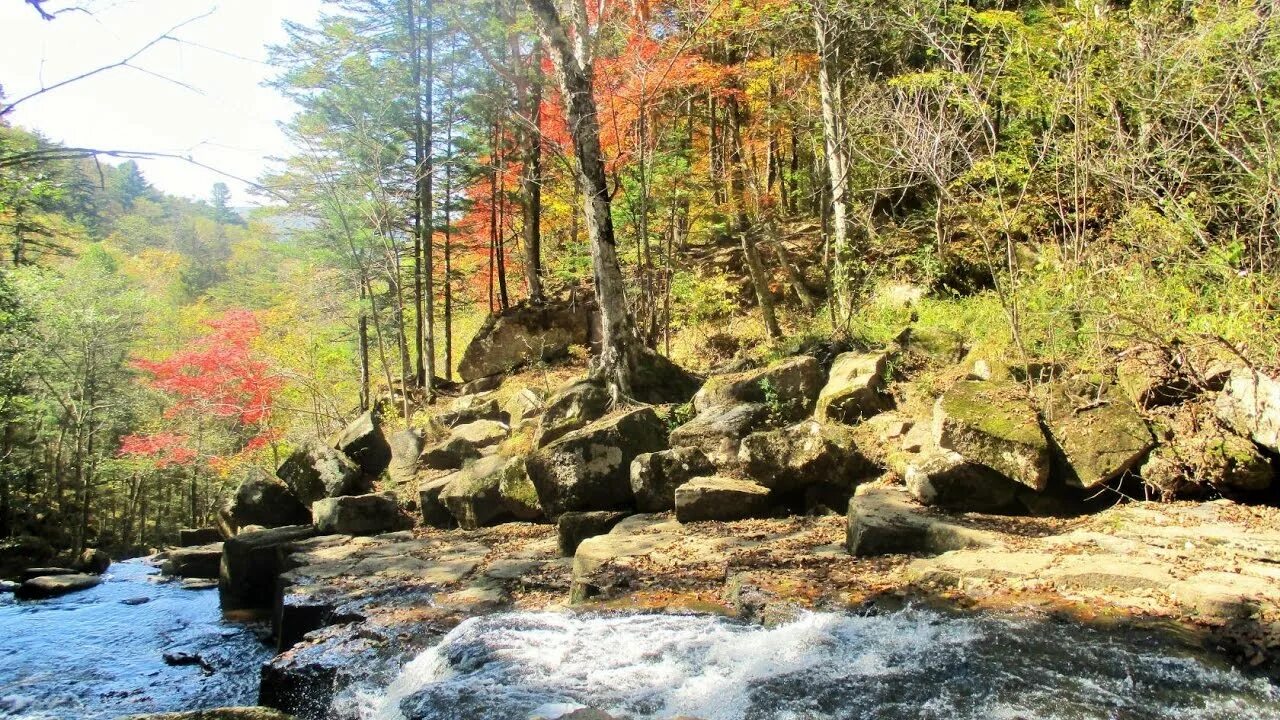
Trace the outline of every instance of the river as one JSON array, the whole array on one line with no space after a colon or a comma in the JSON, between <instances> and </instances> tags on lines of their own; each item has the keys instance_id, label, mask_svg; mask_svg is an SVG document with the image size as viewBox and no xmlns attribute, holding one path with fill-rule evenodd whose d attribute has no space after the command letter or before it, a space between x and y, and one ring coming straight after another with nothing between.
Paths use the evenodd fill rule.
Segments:
<instances>
[{"instance_id":1,"label":"river","mask_svg":"<svg viewBox=\"0 0 1280 720\"><path fill-rule=\"evenodd\" d=\"M1268 681L1246 676L1210 656L1146 632L1090 629L1073 623L992 615L960 615L919 608L876 614L809 613L770 629L707 615L504 613L464 621L433 648L406 663L390 686L359 686L342 693L332 716L379 720L521 720L539 714L549 717L588 705L636 720L694 717L704 720L1016 720L1137 720L1171 718L1230 720L1280 718L1280 691ZM114 718L124 714L254 703L261 663L271 656L253 628L222 620L216 590L193 591L157 581L155 568L139 560L114 564L100 587L54 600L26 602L0 598L0 717L33 719ZM165 653L200 655L206 665L167 665Z\"/></svg>"}]
</instances>

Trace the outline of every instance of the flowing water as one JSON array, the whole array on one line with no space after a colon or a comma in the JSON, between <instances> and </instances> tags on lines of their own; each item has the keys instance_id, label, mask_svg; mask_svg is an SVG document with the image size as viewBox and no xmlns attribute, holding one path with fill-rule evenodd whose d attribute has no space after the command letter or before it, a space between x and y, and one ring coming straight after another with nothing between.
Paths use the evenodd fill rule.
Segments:
<instances>
[{"instance_id":1,"label":"flowing water","mask_svg":"<svg viewBox=\"0 0 1280 720\"><path fill-rule=\"evenodd\" d=\"M810 614L771 630L707 616L600 616L542 613L496 615L467 621L405 667L391 687L365 694L360 715L375 720L506 720L540 715L550 718L586 705L635 719L687 716L702 720L1005 719L1280 718L1280 692L1265 680L1251 679L1215 661L1149 635L1099 631L1068 624L985 616L955 616L914 608L881 615Z\"/></svg>"},{"instance_id":2,"label":"flowing water","mask_svg":"<svg viewBox=\"0 0 1280 720\"><path fill-rule=\"evenodd\" d=\"M248 626L223 621L216 590L184 590L174 583L156 583L156 568L138 560L112 564L101 586L46 601L15 601L11 595L0 595L0 717L29 720L114 718L134 713L207 708L256 702L260 664L272 655ZM204 664L171 666L164 661L165 653L198 656Z\"/></svg>"}]
</instances>

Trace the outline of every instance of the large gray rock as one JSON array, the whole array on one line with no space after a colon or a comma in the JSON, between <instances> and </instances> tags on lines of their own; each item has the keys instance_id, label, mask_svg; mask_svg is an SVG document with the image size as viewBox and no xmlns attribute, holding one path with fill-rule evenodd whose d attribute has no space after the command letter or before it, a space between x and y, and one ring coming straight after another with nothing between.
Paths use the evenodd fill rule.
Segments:
<instances>
[{"instance_id":1,"label":"large gray rock","mask_svg":"<svg viewBox=\"0 0 1280 720\"><path fill-rule=\"evenodd\" d=\"M554 360L565 356L572 345L587 345L592 306L583 302L562 302L556 301L537 305L526 303L519 304L499 314L490 316L465 350L458 367L459 376L466 382L507 372L533 362Z\"/></svg>"},{"instance_id":2,"label":"large gray rock","mask_svg":"<svg viewBox=\"0 0 1280 720\"><path fill-rule=\"evenodd\" d=\"M587 512L566 512L559 517L557 524L558 549L562 556L572 557L581 543L587 539L608 533L619 523L630 515L626 511L589 511Z\"/></svg>"},{"instance_id":3,"label":"large gray rock","mask_svg":"<svg viewBox=\"0 0 1280 720\"><path fill-rule=\"evenodd\" d=\"M422 435L418 431L411 429L404 429L393 434L389 440L389 444L391 448L391 460L388 466L387 471L391 482L398 486L406 484L413 480L417 474L419 458L424 446Z\"/></svg>"},{"instance_id":4,"label":"large gray rock","mask_svg":"<svg viewBox=\"0 0 1280 720\"><path fill-rule=\"evenodd\" d=\"M542 447L605 416L608 412L611 405L611 397L603 384L590 380L580 380L561 388L548 400L540 418L534 440L537 447Z\"/></svg>"},{"instance_id":5,"label":"large gray rock","mask_svg":"<svg viewBox=\"0 0 1280 720\"><path fill-rule=\"evenodd\" d=\"M1215 407L1218 417L1230 428L1273 453L1280 453L1280 382L1260 372L1244 369L1238 369L1231 372L1225 387L1218 397Z\"/></svg>"},{"instance_id":6,"label":"large gray rock","mask_svg":"<svg viewBox=\"0 0 1280 720\"><path fill-rule=\"evenodd\" d=\"M996 544L991 534L957 524L933 515L911 504L904 489L865 485L858 488L848 510L846 546L850 553L856 556L872 556L894 554L920 554L935 555L951 551L974 547L986 547Z\"/></svg>"},{"instance_id":7,"label":"large gray rock","mask_svg":"<svg viewBox=\"0 0 1280 720\"><path fill-rule=\"evenodd\" d=\"M716 466L731 466L736 463L742 439L751 433L768 425L770 417L769 408L761 403L742 404L712 407L671 432L669 444L673 447L699 448Z\"/></svg>"},{"instance_id":8,"label":"large gray rock","mask_svg":"<svg viewBox=\"0 0 1280 720\"><path fill-rule=\"evenodd\" d=\"M495 455L478 460L460 471L449 476L446 483L438 495L438 501L445 506L461 528L472 529L511 520L533 520L543 515L536 491L528 476L525 459L521 458L508 458Z\"/></svg>"},{"instance_id":9,"label":"large gray rock","mask_svg":"<svg viewBox=\"0 0 1280 720\"><path fill-rule=\"evenodd\" d=\"M484 454L483 450L497 445L508 437L510 430L506 424L491 420L481 420L453 428L448 438L426 450L420 458L421 467L436 470L454 470L462 468L467 461L479 458Z\"/></svg>"},{"instance_id":10,"label":"large gray rock","mask_svg":"<svg viewBox=\"0 0 1280 720\"><path fill-rule=\"evenodd\" d=\"M692 479L675 490L675 516L681 523L713 520L730 521L767 515L771 508L769 489L755 482L720 476L711 476Z\"/></svg>"},{"instance_id":11,"label":"large gray rock","mask_svg":"<svg viewBox=\"0 0 1280 720\"><path fill-rule=\"evenodd\" d=\"M376 477L388 468L392 455L392 449L381 429L379 419L373 411L368 411L359 416L340 433L334 445L356 464L367 476Z\"/></svg>"},{"instance_id":12,"label":"large gray rock","mask_svg":"<svg viewBox=\"0 0 1280 720\"><path fill-rule=\"evenodd\" d=\"M484 420L494 421L506 424L510 422L510 415L501 408L497 400L487 394L484 395L462 395L451 404L449 409L439 414L436 418L440 424L447 428L451 428Z\"/></svg>"},{"instance_id":13,"label":"large gray rock","mask_svg":"<svg viewBox=\"0 0 1280 720\"><path fill-rule=\"evenodd\" d=\"M80 572L92 574L102 574L107 571L111 563L111 558L106 552L99 549L91 548L87 548L80 555L73 564L74 569Z\"/></svg>"},{"instance_id":14,"label":"large gray rock","mask_svg":"<svg viewBox=\"0 0 1280 720\"><path fill-rule=\"evenodd\" d=\"M1027 399L1025 390L1015 383L998 381L960 381L949 390L935 403L934 431L937 446L959 453L968 461L982 464L1036 491L1043 491L1048 486L1051 457L1048 443L1040 427L1038 415Z\"/></svg>"},{"instance_id":15,"label":"large gray rock","mask_svg":"<svg viewBox=\"0 0 1280 720\"><path fill-rule=\"evenodd\" d=\"M637 509L642 512L660 512L672 510L675 506L675 492L678 487L695 477L714 474L715 466L699 448L677 447L669 450L639 455L633 460L630 469L630 481Z\"/></svg>"},{"instance_id":16,"label":"large gray rock","mask_svg":"<svg viewBox=\"0 0 1280 720\"><path fill-rule=\"evenodd\" d=\"M1262 455L1257 444L1205 416L1205 406L1188 403L1165 414L1159 422L1161 442L1140 468L1143 481L1167 499L1198 497L1222 493L1256 492L1270 488L1274 480L1274 469L1270 460Z\"/></svg>"},{"instance_id":17,"label":"large gray rock","mask_svg":"<svg viewBox=\"0 0 1280 720\"><path fill-rule=\"evenodd\" d=\"M450 528L456 524L450 511L442 502L440 497L443 491L454 478L452 474L428 480L420 484L418 490L420 511L425 525L440 528Z\"/></svg>"},{"instance_id":18,"label":"large gray rock","mask_svg":"<svg viewBox=\"0 0 1280 720\"><path fill-rule=\"evenodd\" d=\"M854 423L875 415L892 407L892 401L884 391L889 364L893 354L887 351L868 353L844 353L836 357L825 385L821 390L816 401L815 416L820 420L848 423Z\"/></svg>"},{"instance_id":19,"label":"large gray rock","mask_svg":"<svg viewBox=\"0 0 1280 720\"><path fill-rule=\"evenodd\" d=\"M161 567L163 573L175 577L209 579L215 580L219 578L223 544L218 542L200 546L184 547L170 550L165 561Z\"/></svg>"},{"instance_id":20,"label":"large gray rock","mask_svg":"<svg viewBox=\"0 0 1280 720\"><path fill-rule=\"evenodd\" d=\"M277 476L286 483L301 502L308 507L317 500L325 498L368 493L372 488L372 479L363 472L360 467L343 453L313 438L303 442L277 470Z\"/></svg>"},{"instance_id":21,"label":"large gray rock","mask_svg":"<svg viewBox=\"0 0 1280 720\"><path fill-rule=\"evenodd\" d=\"M14 592L16 598L25 600L32 599L42 599L54 597L91 588L101 583L101 579L98 575L84 574L68 574L64 575L34 577L23 582Z\"/></svg>"},{"instance_id":22,"label":"large gray rock","mask_svg":"<svg viewBox=\"0 0 1280 720\"><path fill-rule=\"evenodd\" d=\"M794 422L810 414L825 380L819 362L811 356L799 356L759 369L727 375L711 376L693 398L693 405L700 414L713 408L745 403L766 403L779 422Z\"/></svg>"},{"instance_id":23,"label":"large gray rock","mask_svg":"<svg viewBox=\"0 0 1280 720\"><path fill-rule=\"evenodd\" d=\"M224 538L233 536L242 528L248 526L275 527L310 523L310 511L286 483L258 468L250 468L234 496L224 505L219 514L220 529Z\"/></svg>"},{"instance_id":24,"label":"large gray rock","mask_svg":"<svg viewBox=\"0 0 1280 720\"><path fill-rule=\"evenodd\" d=\"M219 578L219 591L222 610L267 609L272 607L277 587L277 578L282 571L281 546L315 536L315 527L309 524L302 526L288 526L240 534L224 542Z\"/></svg>"},{"instance_id":25,"label":"large gray rock","mask_svg":"<svg viewBox=\"0 0 1280 720\"><path fill-rule=\"evenodd\" d=\"M1129 399L1113 386L1103 386L1101 393L1095 386L1088 386L1082 394L1072 394L1064 384L1053 384L1046 387L1042 404L1045 424L1061 452L1065 465L1065 482L1072 487L1091 489L1117 478L1140 465L1155 444L1150 428Z\"/></svg>"},{"instance_id":26,"label":"large gray rock","mask_svg":"<svg viewBox=\"0 0 1280 720\"><path fill-rule=\"evenodd\" d=\"M412 524L401 512L394 493L383 493L321 499L312 505L313 522L318 532L324 535L373 535L409 528Z\"/></svg>"},{"instance_id":27,"label":"large gray rock","mask_svg":"<svg viewBox=\"0 0 1280 720\"><path fill-rule=\"evenodd\" d=\"M817 484L831 484L850 488L857 479L874 473L877 467L858 452L850 428L807 420L794 425L776 430L754 433L743 439L738 457L741 470L765 487L784 493L796 492Z\"/></svg>"},{"instance_id":28,"label":"large gray rock","mask_svg":"<svg viewBox=\"0 0 1280 720\"><path fill-rule=\"evenodd\" d=\"M550 518L557 518L562 512L627 508L634 504L629 477L630 465L637 455L666 449L666 427L651 407L645 407L598 421L570 434L535 452L528 458L527 467L545 514Z\"/></svg>"},{"instance_id":29,"label":"large gray rock","mask_svg":"<svg viewBox=\"0 0 1280 720\"><path fill-rule=\"evenodd\" d=\"M1022 510L1018 495L1026 488L984 465L970 462L958 454L947 450L935 449L908 465L905 478L907 488L912 497L923 505L936 506L968 512L1002 513Z\"/></svg>"}]
</instances>

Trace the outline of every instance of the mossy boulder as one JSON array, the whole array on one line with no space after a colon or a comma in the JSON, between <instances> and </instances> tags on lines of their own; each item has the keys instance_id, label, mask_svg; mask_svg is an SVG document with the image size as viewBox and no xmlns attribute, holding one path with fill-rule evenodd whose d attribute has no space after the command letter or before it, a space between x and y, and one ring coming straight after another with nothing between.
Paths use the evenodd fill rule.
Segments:
<instances>
[{"instance_id":1,"label":"mossy boulder","mask_svg":"<svg viewBox=\"0 0 1280 720\"><path fill-rule=\"evenodd\" d=\"M535 488L529 478L524 458L508 458L495 455L478 460L457 473L450 475L438 494L438 500L464 529L474 529L504 521L537 519L542 513Z\"/></svg>"},{"instance_id":2,"label":"mossy boulder","mask_svg":"<svg viewBox=\"0 0 1280 720\"><path fill-rule=\"evenodd\" d=\"M675 490L675 512L677 520L683 523L714 520L729 521L764 516L768 514L772 506L769 489L757 483L732 477L711 476L692 479Z\"/></svg>"},{"instance_id":3,"label":"mossy boulder","mask_svg":"<svg viewBox=\"0 0 1280 720\"><path fill-rule=\"evenodd\" d=\"M367 476L376 477L386 470L392 458L392 449L382 431L379 415L371 410L362 414L349 424L337 437L334 446L359 466Z\"/></svg>"},{"instance_id":4,"label":"mossy boulder","mask_svg":"<svg viewBox=\"0 0 1280 720\"><path fill-rule=\"evenodd\" d=\"M754 433L743 439L738 456L739 468L748 476L763 486L782 493L793 493L818 484L829 484L851 488L858 478L872 473L878 468L859 453L849 428L807 420L781 429Z\"/></svg>"},{"instance_id":5,"label":"mossy boulder","mask_svg":"<svg viewBox=\"0 0 1280 720\"><path fill-rule=\"evenodd\" d=\"M288 484L276 477L271 476L259 468L250 468L233 497L228 500L220 510L218 519L219 527L224 537L234 536L241 528L248 526L276 527L309 523L311 519L310 511Z\"/></svg>"},{"instance_id":6,"label":"mossy boulder","mask_svg":"<svg viewBox=\"0 0 1280 720\"><path fill-rule=\"evenodd\" d=\"M638 455L667 449L666 425L650 406L619 413L595 422L535 451L527 460L527 468L545 515L553 519L567 511L607 510L633 507L634 503L629 477L631 464Z\"/></svg>"},{"instance_id":7,"label":"mossy boulder","mask_svg":"<svg viewBox=\"0 0 1280 720\"><path fill-rule=\"evenodd\" d=\"M815 415L819 420L852 423L868 418L892 407L892 399L885 393L886 379L894 351L865 353L843 353L835 358L827 382L822 388L816 401Z\"/></svg>"},{"instance_id":8,"label":"mossy boulder","mask_svg":"<svg viewBox=\"0 0 1280 720\"><path fill-rule=\"evenodd\" d=\"M1231 372L1225 387L1216 400L1215 411L1222 422L1237 433L1251 440L1272 453L1280 453L1280 382L1260 372L1246 369L1238 369Z\"/></svg>"},{"instance_id":9,"label":"mossy boulder","mask_svg":"<svg viewBox=\"0 0 1280 720\"><path fill-rule=\"evenodd\" d=\"M1160 445L1151 453L1140 469L1143 481L1166 498L1182 498L1201 497L1217 493L1235 494L1268 490L1274 481L1275 471L1271 461L1261 453L1256 445L1215 421L1206 403L1191 403L1169 410L1160 417L1157 429Z\"/></svg>"},{"instance_id":10,"label":"mossy boulder","mask_svg":"<svg viewBox=\"0 0 1280 720\"><path fill-rule=\"evenodd\" d=\"M319 533L327 535L371 535L406 529L413 524L401 513L396 497L389 493L329 498L317 501L312 507L314 525Z\"/></svg>"},{"instance_id":11,"label":"mossy boulder","mask_svg":"<svg viewBox=\"0 0 1280 720\"><path fill-rule=\"evenodd\" d=\"M770 418L769 408L760 402L712 407L671 432L669 444L673 447L687 447L700 449L715 465L726 467L736 464L742 439L751 433L768 426Z\"/></svg>"},{"instance_id":12,"label":"mossy boulder","mask_svg":"<svg viewBox=\"0 0 1280 720\"><path fill-rule=\"evenodd\" d=\"M698 448L676 447L665 451L639 455L633 460L630 470L631 487L636 501L636 508L642 512L662 512L674 509L674 494L677 488L694 477L712 474L715 469L709 458Z\"/></svg>"},{"instance_id":13,"label":"mossy boulder","mask_svg":"<svg viewBox=\"0 0 1280 720\"><path fill-rule=\"evenodd\" d=\"M1019 502L1019 496L1026 488L984 465L968 461L957 453L945 450L934 450L908 465L905 476L906 487L913 498L923 505L940 507L967 512L1003 513L1020 511L1024 508Z\"/></svg>"},{"instance_id":14,"label":"mossy boulder","mask_svg":"<svg viewBox=\"0 0 1280 720\"><path fill-rule=\"evenodd\" d=\"M1038 415L1022 387L1012 382L993 381L960 381L937 400L934 410L934 433L939 447L956 452L970 462L982 464L1031 489L1041 491L1047 487L1050 475L1051 458L1049 444L1040 427Z\"/></svg>"},{"instance_id":15,"label":"mossy boulder","mask_svg":"<svg viewBox=\"0 0 1280 720\"><path fill-rule=\"evenodd\" d=\"M510 432L509 427L504 423L493 420L480 420L453 428L448 438L424 451L420 459L420 464L426 468L436 470L460 469L466 462L481 457L486 449L495 446L507 438Z\"/></svg>"},{"instance_id":16,"label":"mossy boulder","mask_svg":"<svg viewBox=\"0 0 1280 720\"><path fill-rule=\"evenodd\" d=\"M558 389L548 401L542 413L534 439L537 447L543 447L603 417L608 413L612 400L609 393L602 383L589 379L576 381Z\"/></svg>"},{"instance_id":17,"label":"mossy boulder","mask_svg":"<svg viewBox=\"0 0 1280 720\"><path fill-rule=\"evenodd\" d=\"M316 437L303 442L277 470L277 475L293 492L298 499L308 507L317 500L344 495L364 494L372 489L372 478L358 465L342 452L325 444Z\"/></svg>"},{"instance_id":18,"label":"mossy boulder","mask_svg":"<svg viewBox=\"0 0 1280 720\"><path fill-rule=\"evenodd\" d=\"M710 377L693 398L694 407L700 414L715 408L747 403L767 404L771 412L781 420L793 422L810 415L826 379L817 359L811 356L797 356L764 368Z\"/></svg>"},{"instance_id":19,"label":"mossy boulder","mask_svg":"<svg viewBox=\"0 0 1280 720\"><path fill-rule=\"evenodd\" d=\"M489 318L464 350L458 369L460 377L466 382L504 373L530 363L554 360L566 356L571 346L588 344L591 317L594 307L592 303L569 300L540 303L521 303Z\"/></svg>"},{"instance_id":20,"label":"mossy boulder","mask_svg":"<svg viewBox=\"0 0 1280 720\"><path fill-rule=\"evenodd\" d=\"M1090 489L1115 479L1139 466L1155 445L1154 438L1144 418L1119 388L1109 384L1086 383L1074 393L1068 383L1055 383L1045 387L1041 404L1045 425L1061 453L1062 471L1066 484L1073 487Z\"/></svg>"}]
</instances>

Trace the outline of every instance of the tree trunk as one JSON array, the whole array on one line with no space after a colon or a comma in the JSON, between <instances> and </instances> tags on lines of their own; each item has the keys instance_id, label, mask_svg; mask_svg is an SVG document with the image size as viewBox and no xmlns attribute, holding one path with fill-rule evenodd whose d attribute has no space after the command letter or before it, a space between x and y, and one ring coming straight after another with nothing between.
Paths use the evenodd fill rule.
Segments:
<instances>
[{"instance_id":1,"label":"tree trunk","mask_svg":"<svg viewBox=\"0 0 1280 720\"><path fill-rule=\"evenodd\" d=\"M513 31L508 37L511 63L516 82L516 102L524 121L518 135L522 150L521 199L524 270L529 299L535 303L543 302L543 290L541 272L541 194L542 176L541 153L541 84L531 80L531 72L537 72L541 64L541 43L535 44L527 69L522 67L518 37Z\"/></svg>"},{"instance_id":2,"label":"tree trunk","mask_svg":"<svg viewBox=\"0 0 1280 720\"><path fill-rule=\"evenodd\" d=\"M417 376L419 386L425 389L427 398L432 396L435 371L433 252L432 246L433 226L433 176L431 142L433 118L433 35L431 27L433 11L432 0L425 0L420 18L415 15L415 6L420 0L408 0L410 33L412 45L412 69L415 104L414 142L415 150L415 293L417 308L415 335L417 350Z\"/></svg>"},{"instance_id":3,"label":"tree trunk","mask_svg":"<svg viewBox=\"0 0 1280 720\"><path fill-rule=\"evenodd\" d=\"M574 4L575 26L572 40L552 0L525 0L537 21L555 67L566 105L568 123L571 130L577 169L584 200L584 214L590 243L597 300L601 312L602 350L593 370L609 387L615 401L631 395L635 371L642 353L627 306L623 278L619 262L611 213L611 202L600 143L598 118L592 83L592 64L589 52L585 11L580 2Z\"/></svg>"},{"instance_id":4,"label":"tree trunk","mask_svg":"<svg viewBox=\"0 0 1280 720\"><path fill-rule=\"evenodd\" d=\"M730 96L726 101L730 137L730 184L737 215L736 228L753 287L762 313L763 322L769 338L779 338L782 334L778 324L772 295L769 286L768 277L760 257L746 207L746 169L741 127L744 113L736 97Z\"/></svg>"},{"instance_id":5,"label":"tree trunk","mask_svg":"<svg viewBox=\"0 0 1280 720\"><path fill-rule=\"evenodd\" d=\"M838 49L833 37L834 23L825 5L826 0L815 0L813 19L819 59L819 84L824 130L824 143L831 194L831 218L832 226L831 249L833 267L831 281L839 310L839 318L847 318L851 310L851 296L850 247L848 231L848 162L841 108L841 92L839 84Z\"/></svg>"}]
</instances>

